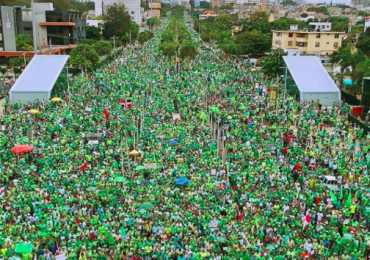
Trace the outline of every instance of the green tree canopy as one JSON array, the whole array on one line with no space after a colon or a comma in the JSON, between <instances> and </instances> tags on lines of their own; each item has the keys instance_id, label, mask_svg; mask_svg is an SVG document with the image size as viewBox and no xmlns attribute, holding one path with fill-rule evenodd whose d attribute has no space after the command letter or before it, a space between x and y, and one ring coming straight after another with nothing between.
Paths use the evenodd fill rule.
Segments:
<instances>
[{"instance_id":1,"label":"green tree canopy","mask_svg":"<svg viewBox=\"0 0 370 260\"><path fill-rule=\"evenodd\" d=\"M99 56L96 52L94 48L91 46L86 44L82 44L73 49L70 54L70 64L75 67L83 69L85 68L88 70L92 70L94 69L94 65L99 61Z\"/></svg>"},{"instance_id":2,"label":"green tree canopy","mask_svg":"<svg viewBox=\"0 0 370 260\"><path fill-rule=\"evenodd\" d=\"M130 31L130 22L131 20L126 8L124 4L120 3L120 4L115 3L112 5L107 5L105 8L105 12L103 18L104 22L103 31L103 35L105 39L109 39L114 36L118 37L122 37L129 33Z\"/></svg>"},{"instance_id":3,"label":"green tree canopy","mask_svg":"<svg viewBox=\"0 0 370 260\"><path fill-rule=\"evenodd\" d=\"M33 39L30 35L20 34L16 36L16 47L18 51L32 51L33 49Z\"/></svg>"},{"instance_id":4,"label":"green tree canopy","mask_svg":"<svg viewBox=\"0 0 370 260\"><path fill-rule=\"evenodd\" d=\"M101 33L101 29L94 26L86 26L86 39L100 40L102 37Z\"/></svg>"},{"instance_id":5,"label":"green tree canopy","mask_svg":"<svg viewBox=\"0 0 370 260\"><path fill-rule=\"evenodd\" d=\"M102 40L101 41L95 42L92 47L93 47L96 53L100 56L109 55L112 51L112 46L111 42Z\"/></svg>"},{"instance_id":6,"label":"green tree canopy","mask_svg":"<svg viewBox=\"0 0 370 260\"><path fill-rule=\"evenodd\" d=\"M250 17L250 21L252 22L256 22L267 23L269 22L269 16L267 12L263 11L255 11L257 12L253 12Z\"/></svg>"},{"instance_id":7,"label":"green tree canopy","mask_svg":"<svg viewBox=\"0 0 370 260\"><path fill-rule=\"evenodd\" d=\"M283 74L284 72L284 68L283 70L284 65L283 56L287 55L286 54L282 49L276 49L278 50L273 50L267 57L263 58L263 65L262 70L266 75L275 76L279 76Z\"/></svg>"}]
</instances>

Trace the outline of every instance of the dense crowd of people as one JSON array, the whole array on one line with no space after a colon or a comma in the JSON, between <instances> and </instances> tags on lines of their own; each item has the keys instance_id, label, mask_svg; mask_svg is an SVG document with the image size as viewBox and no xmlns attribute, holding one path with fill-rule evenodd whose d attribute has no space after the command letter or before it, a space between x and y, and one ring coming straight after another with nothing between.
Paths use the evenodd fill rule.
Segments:
<instances>
[{"instance_id":1,"label":"dense crowd of people","mask_svg":"<svg viewBox=\"0 0 370 260\"><path fill-rule=\"evenodd\" d=\"M83 74L72 81L70 97L56 103L50 100L26 104L6 105L5 114L1 119L0 146L0 258L7 259L17 255L23 259L294 259L370 259L369 186L370 136L347 120L348 106L335 104L330 108L323 107L317 102L299 103L280 94L277 106L271 96L272 86L280 83L250 68L245 63L219 55L209 50L201 50L196 60L181 60L181 70L178 74L173 60L163 57L158 49L159 36L141 47L127 48L122 58L88 75ZM34 149L32 153L16 155L10 150L17 145L32 145ZM325 183L325 175L335 178L337 183ZM27 113L32 109L40 111L33 114Z\"/></svg>"}]
</instances>

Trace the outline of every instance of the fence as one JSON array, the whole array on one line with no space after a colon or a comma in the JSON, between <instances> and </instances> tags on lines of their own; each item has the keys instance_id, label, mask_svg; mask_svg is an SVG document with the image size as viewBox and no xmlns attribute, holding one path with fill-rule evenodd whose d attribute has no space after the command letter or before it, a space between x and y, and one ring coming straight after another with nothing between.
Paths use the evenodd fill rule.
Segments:
<instances>
[{"instance_id":1,"label":"fence","mask_svg":"<svg viewBox=\"0 0 370 260\"><path fill-rule=\"evenodd\" d=\"M370 127L364 122L360 120L349 114L348 115L348 120L353 123L357 124L359 126L364 129L364 135L365 135L370 132Z\"/></svg>"},{"instance_id":2,"label":"fence","mask_svg":"<svg viewBox=\"0 0 370 260\"><path fill-rule=\"evenodd\" d=\"M358 106L361 105L361 100L357 99L358 98L346 92L342 91L341 90L342 100L350 105L354 106Z\"/></svg>"}]
</instances>

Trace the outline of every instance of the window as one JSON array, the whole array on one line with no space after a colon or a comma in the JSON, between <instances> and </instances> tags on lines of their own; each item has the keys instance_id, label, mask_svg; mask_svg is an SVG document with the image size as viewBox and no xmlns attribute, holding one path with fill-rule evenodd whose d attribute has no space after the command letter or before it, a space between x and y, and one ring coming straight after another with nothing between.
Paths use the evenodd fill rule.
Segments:
<instances>
[{"instance_id":1,"label":"window","mask_svg":"<svg viewBox=\"0 0 370 260\"><path fill-rule=\"evenodd\" d=\"M320 42L316 42L315 45L315 47L320 47Z\"/></svg>"},{"instance_id":2,"label":"window","mask_svg":"<svg viewBox=\"0 0 370 260\"><path fill-rule=\"evenodd\" d=\"M134 15L136 13L133 11L131 11L131 14Z\"/></svg>"},{"instance_id":3,"label":"window","mask_svg":"<svg viewBox=\"0 0 370 260\"><path fill-rule=\"evenodd\" d=\"M279 40L278 40L274 42L276 43L275 44L280 46L281 45L281 41Z\"/></svg>"},{"instance_id":4,"label":"window","mask_svg":"<svg viewBox=\"0 0 370 260\"><path fill-rule=\"evenodd\" d=\"M339 34L335 34L335 38L339 38Z\"/></svg>"},{"instance_id":5,"label":"window","mask_svg":"<svg viewBox=\"0 0 370 260\"><path fill-rule=\"evenodd\" d=\"M316 34L316 38L321 38L321 34Z\"/></svg>"},{"instance_id":6,"label":"window","mask_svg":"<svg viewBox=\"0 0 370 260\"><path fill-rule=\"evenodd\" d=\"M294 35L294 33L289 33L289 38L292 38Z\"/></svg>"},{"instance_id":7,"label":"window","mask_svg":"<svg viewBox=\"0 0 370 260\"><path fill-rule=\"evenodd\" d=\"M277 34L278 37L281 37L282 35L281 31L280 33L279 31Z\"/></svg>"},{"instance_id":8,"label":"window","mask_svg":"<svg viewBox=\"0 0 370 260\"><path fill-rule=\"evenodd\" d=\"M293 46L293 42L292 41L288 41L288 46Z\"/></svg>"},{"instance_id":9,"label":"window","mask_svg":"<svg viewBox=\"0 0 370 260\"><path fill-rule=\"evenodd\" d=\"M334 42L334 47L337 48L338 48L339 45L338 42Z\"/></svg>"}]
</instances>

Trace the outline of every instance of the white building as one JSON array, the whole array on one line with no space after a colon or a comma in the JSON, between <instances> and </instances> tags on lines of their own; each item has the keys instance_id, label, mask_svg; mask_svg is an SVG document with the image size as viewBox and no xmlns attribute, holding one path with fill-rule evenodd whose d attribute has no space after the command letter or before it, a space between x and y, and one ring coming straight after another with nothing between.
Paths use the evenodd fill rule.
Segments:
<instances>
[{"instance_id":1,"label":"white building","mask_svg":"<svg viewBox=\"0 0 370 260\"><path fill-rule=\"evenodd\" d=\"M365 29L364 29L366 32L367 28L370 28L370 17L366 17L365 20Z\"/></svg>"},{"instance_id":2,"label":"white building","mask_svg":"<svg viewBox=\"0 0 370 260\"><path fill-rule=\"evenodd\" d=\"M98 16L102 15L104 12L104 8L109 5L111 5L115 3L123 3L126 7L130 16L132 21L135 21L140 27L141 25L141 0L95 0L95 15Z\"/></svg>"},{"instance_id":3,"label":"white building","mask_svg":"<svg viewBox=\"0 0 370 260\"><path fill-rule=\"evenodd\" d=\"M310 22L309 25L310 27L314 27L314 30L317 31L330 31L332 27L332 24L329 22Z\"/></svg>"}]
</instances>

